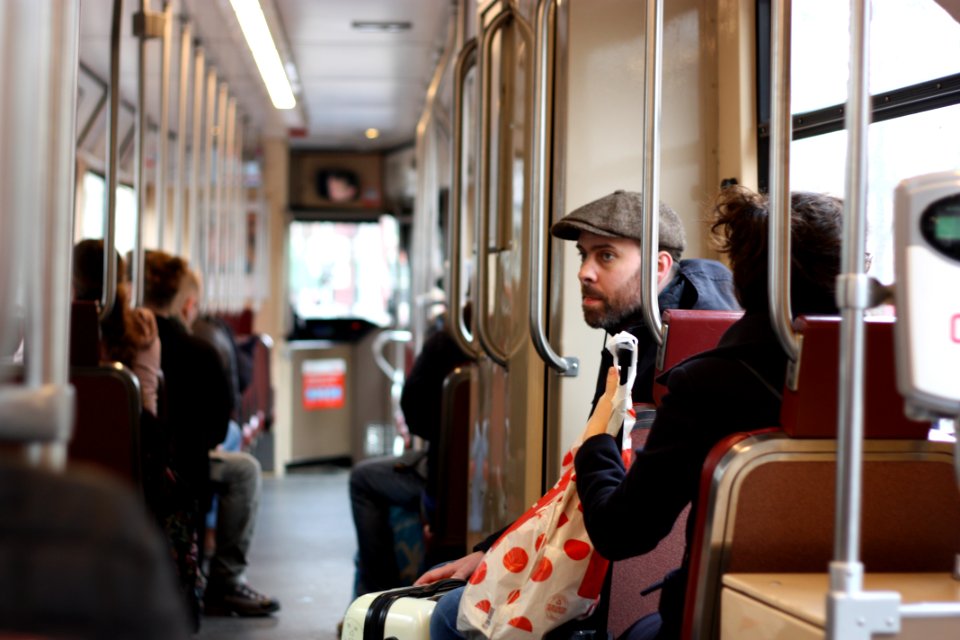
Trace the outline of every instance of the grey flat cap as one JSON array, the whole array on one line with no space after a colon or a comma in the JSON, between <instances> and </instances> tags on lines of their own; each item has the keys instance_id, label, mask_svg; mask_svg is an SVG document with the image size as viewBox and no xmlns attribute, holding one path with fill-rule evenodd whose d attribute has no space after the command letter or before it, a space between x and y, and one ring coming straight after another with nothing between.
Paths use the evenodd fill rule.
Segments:
<instances>
[{"instance_id":1,"label":"grey flat cap","mask_svg":"<svg viewBox=\"0 0 960 640\"><path fill-rule=\"evenodd\" d=\"M642 224L641 220L642 198L641 193L618 190L611 194L582 206L569 213L552 226L551 233L556 237L568 240L577 240L583 230L602 236L631 238L639 241L642 237ZM674 249L682 252L685 248L685 234L683 226L676 212L664 202L659 203L659 249Z\"/></svg>"}]
</instances>

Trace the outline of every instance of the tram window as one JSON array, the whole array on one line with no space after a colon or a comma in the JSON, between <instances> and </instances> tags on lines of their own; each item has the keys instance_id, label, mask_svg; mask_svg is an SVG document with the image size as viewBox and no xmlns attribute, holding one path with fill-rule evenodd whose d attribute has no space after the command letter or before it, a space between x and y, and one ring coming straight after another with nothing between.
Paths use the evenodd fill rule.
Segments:
<instances>
[{"instance_id":1,"label":"tram window","mask_svg":"<svg viewBox=\"0 0 960 640\"><path fill-rule=\"evenodd\" d=\"M881 93L957 73L960 56L960 27L935 0L873 0L872 7L870 63L870 87L872 94ZM849 3L832 0L806 0L793 4L791 107L793 114L811 111L845 102L847 94L849 47Z\"/></svg>"},{"instance_id":2,"label":"tram window","mask_svg":"<svg viewBox=\"0 0 960 640\"><path fill-rule=\"evenodd\" d=\"M323 319L361 318L380 326L388 326L391 322L392 293L397 289L399 231L396 219L391 216L382 216L378 222L339 222L293 221L289 230L289 300L293 311L300 320Z\"/></svg>"},{"instance_id":3,"label":"tram window","mask_svg":"<svg viewBox=\"0 0 960 640\"><path fill-rule=\"evenodd\" d=\"M886 283L893 282L893 190L903 178L960 166L960 146L943 142L960 139L960 104L871 124L869 130L868 191L868 251L872 254L871 274ZM844 193L847 131L837 132L796 140L791 145L791 189L829 192L839 194Z\"/></svg>"},{"instance_id":4,"label":"tram window","mask_svg":"<svg viewBox=\"0 0 960 640\"><path fill-rule=\"evenodd\" d=\"M83 200L77 240L103 237L103 220L105 192L105 180L101 175L87 170L83 177ZM134 248L136 197L133 188L120 184L117 189L115 246L123 256Z\"/></svg>"}]
</instances>

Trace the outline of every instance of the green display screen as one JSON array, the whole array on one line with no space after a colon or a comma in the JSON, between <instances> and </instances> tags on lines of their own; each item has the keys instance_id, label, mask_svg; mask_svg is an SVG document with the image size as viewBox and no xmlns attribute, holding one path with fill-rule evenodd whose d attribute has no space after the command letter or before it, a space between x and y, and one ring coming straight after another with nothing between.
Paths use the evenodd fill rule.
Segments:
<instances>
[{"instance_id":1,"label":"green display screen","mask_svg":"<svg viewBox=\"0 0 960 640\"><path fill-rule=\"evenodd\" d=\"M945 241L955 241L960 240L960 212L952 212L948 213L941 213L936 216L934 223L934 236L939 239Z\"/></svg>"}]
</instances>

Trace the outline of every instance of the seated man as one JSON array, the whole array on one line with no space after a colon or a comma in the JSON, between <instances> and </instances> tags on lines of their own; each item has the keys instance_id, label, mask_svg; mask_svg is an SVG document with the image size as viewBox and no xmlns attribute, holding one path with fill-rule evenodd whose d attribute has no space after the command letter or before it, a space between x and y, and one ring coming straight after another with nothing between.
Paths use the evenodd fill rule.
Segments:
<instances>
[{"instance_id":1,"label":"seated man","mask_svg":"<svg viewBox=\"0 0 960 640\"><path fill-rule=\"evenodd\" d=\"M160 252L150 252L146 261L145 303L156 315L163 347L161 365L166 381L169 422L172 427L176 457L181 461L181 471L199 494L200 507L196 514L197 527L200 531L214 491L219 496L215 551L210 559L210 575L204 599L207 612L255 616L267 615L280 609L276 599L256 592L246 582L247 555L253 534L260 493L260 464L247 453L216 451L217 447L225 439L234 401L232 387L216 350L208 343L192 335L189 329L199 312L200 280L183 259Z\"/></svg>"},{"instance_id":2,"label":"seated man","mask_svg":"<svg viewBox=\"0 0 960 640\"><path fill-rule=\"evenodd\" d=\"M355 597L368 593L403 586L394 548L394 538L389 517L391 507L396 506L419 512L423 496L434 496L438 463L436 446L427 451L427 472L425 477L413 466L404 463L404 458L389 457L373 458L359 462L352 470L350 477L350 497L358 543L358 571ZM436 441L441 421L441 402L444 380L457 366L469 361L469 357L461 351L456 343L441 327L436 330L424 344L403 387L400 403L408 429L428 442Z\"/></svg>"},{"instance_id":3,"label":"seated man","mask_svg":"<svg viewBox=\"0 0 960 640\"><path fill-rule=\"evenodd\" d=\"M642 218L642 194L619 190L575 209L553 225L551 232L556 237L576 241L582 262L578 275L584 319L590 327L603 328L607 335L629 330L638 340L638 363L632 398L635 404L652 402L652 384L657 345L645 327L640 303ZM662 201L659 206L659 234L656 261L659 309L673 309L737 309L730 272L717 261L698 259L681 259L686 243L684 228L678 214ZM468 578L479 564L484 554L504 531L498 531L474 547L474 553L425 573L416 583L423 584L446 578ZM431 619L431 638L461 638L456 629L456 617L462 588L450 592L441 599ZM612 357L604 347L593 406L604 392L607 371L613 363Z\"/></svg>"}]
</instances>

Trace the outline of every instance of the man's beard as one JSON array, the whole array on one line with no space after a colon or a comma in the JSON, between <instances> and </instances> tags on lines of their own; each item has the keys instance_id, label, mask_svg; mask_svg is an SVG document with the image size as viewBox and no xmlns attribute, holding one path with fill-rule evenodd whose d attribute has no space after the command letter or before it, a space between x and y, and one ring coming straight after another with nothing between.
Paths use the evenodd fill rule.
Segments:
<instances>
[{"instance_id":1,"label":"man's beard","mask_svg":"<svg viewBox=\"0 0 960 640\"><path fill-rule=\"evenodd\" d=\"M602 328L608 333L612 334L622 330L624 321L633 316L641 307L640 293L641 277L639 269L624 286L619 289L613 299L586 285L581 286L582 297L587 296L601 300L603 304L601 309L583 308L585 322L592 328Z\"/></svg>"}]
</instances>

